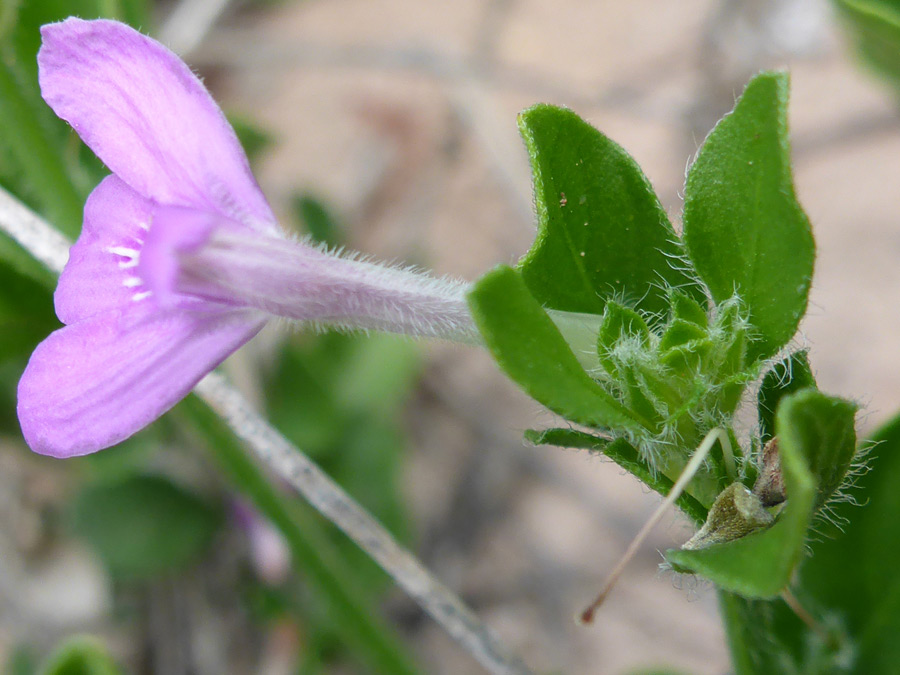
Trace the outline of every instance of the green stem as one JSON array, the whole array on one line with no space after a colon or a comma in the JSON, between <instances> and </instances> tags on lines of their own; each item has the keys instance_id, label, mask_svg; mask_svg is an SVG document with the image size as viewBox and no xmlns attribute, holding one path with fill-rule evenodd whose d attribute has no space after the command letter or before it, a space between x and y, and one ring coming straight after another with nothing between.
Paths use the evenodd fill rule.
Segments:
<instances>
[{"instance_id":1,"label":"green stem","mask_svg":"<svg viewBox=\"0 0 900 675\"><path fill-rule=\"evenodd\" d=\"M365 592L358 589L355 577L325 537L319 524L300 510L299 506L278 491L255 463L246 454L230 433L223 429L217 417L192 394L182 406L189 422L202 433L212 456L238 489L251 500L259 511L277 527L287 541L295 568L309 579L314 590L320 593L337 627L347 642L374 672L389 674L411 674L419 672L397 637L374 615L364 600Z\"/></svg>"},{"instance_id":2,"label":"green stem","mask_svg":"<svg viewBox=\"0 0 900 675\"><path fill-rule=\"evenodd\" d=\"M746 613L744 606L745 600L727 591L719 590L719 606L734 671L734 675L757 675L758 673L753 657L752 637L747 630Z\"/></svg>"},{"instance_id":3,"label":"green stem","mask_svg":"<svg viewBox=\"0 0 900 675\"><path fill-rule=\"evenodd\" d=\"M0 57L0 128L5 130L3 140L9 147L28 183L41 203L46 214L66 234L73 235L78 232L82 218L83 196L72 181L61 156L47 136L39 121L39 115L23 94L15 74L4 59Z\"/></svg>"}]
</instances>

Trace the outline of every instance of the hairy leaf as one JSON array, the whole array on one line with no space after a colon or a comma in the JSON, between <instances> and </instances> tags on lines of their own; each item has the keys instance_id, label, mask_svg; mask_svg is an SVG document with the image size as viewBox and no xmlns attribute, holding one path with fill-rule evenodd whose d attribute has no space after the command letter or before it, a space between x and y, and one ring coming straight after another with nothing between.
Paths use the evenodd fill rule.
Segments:
<instances>
[{"instance_id":1,"label":"hairy leaf","mask_svg":"<svg viewBox=\"0 0 900 675\"><path fill-rule=\"evenodd\" d=\"M750 357L759 358L769 357L792 338L806 309L813 269L814 245L809 222L794 194L787 129L788 75L770 72L761 74L751 80L732 113L721 120L705 141L687 178L684 212L684 233L689 255L716 302L724 302L737 292L743 301L757 338L750 346Z\"/></svg>"},{"instance_id":2,"label":"hairy leaf","mask_svg":"<svg viewBox=\"0 0 900 675\"><path fill-rule=\"evenodd\" d=\"M648 312L662 312L668 307L665 286L683 287L701 299L703 294L682 269L686 264L680 243L651 185L633 159L620 147L571 111L548 105L537 105L520 114L519 126L531 159L539 231L534 245L518 265L528 287L541 304L552 309L601 314L607 300L613 297Z\"/></svg>"},{"instance_id":3,"label":"hairy leaf","mask_svg":"<svg viewBox=\"0 0 900 675\"><path fill-rule=\"evenodd\" d=\"M488 347L503 370L531 396L551 410L575 422L592 426L634 428L642 422L589 377L552 321L536 299L531 295L519 272L505 266L499 266L480 279L469 294L469 303L476 323Z\"/></svg>"},{"instance_id":4,"label":"hairy leaf","mask_svg":"<svg viewBox=\"0 0 900 675\"><path fill-rule=\"evenodd\" d=\"M758 411L761 435L761 439L764 443L771 439L775 430L775 414L781 398L793 392L817 386L808 359L808 352L804 350L792 354L778 363L764 376L758 395Z\"/></svg>"},{"instance_id":5,"label":"hairy leaf","mask_svg":"<svg viewBox=\"0 0 900 675\"><path fill-rule=\"evenodd\" d=\"M780 601L747 600L728 594L722 594L722 608L736 673L740 675L754 675L759 672L775 672L789 662L796 673L893 673L900 658L900 644L895 637L900 631L900 583L896 571L896 561L900 555L900 495L896 487L900 477L900 416L875 433L869 444L873 446L866 471L858 475L851 494L859 501L842 501L831 508L829 519L841 526L819 526L823 534L810 542L810 553L800 565L793 588L795 595L832 635L828 644L807 627Z\"/></svg>"},{"instance_id":6,"label":"hairy leaf","mask_svg":"<svg viewBox=\"0 0 900 675\"><path fill-rule=\"evenodd\" d=\"M787 503L774 525L766 530L748 535L740 539L695 550L669 550L665 556L676 568L697 573L711 580L722 589L750 598L769 598L778 595L787 585L801 555L816 496L816 484L810 466L821 466L821 458L839 454L837 447L843 447L843 439L836 440L829 434L834 408L841 408L846 402L826 396L815 390L805 390L785 397L778 410L776 422Z\"/></svg>"},{"instance_id":7,"label":"hairy leaf","mask_svg":"<svg viewBox=\"0 0 900 675\"><path fill-rule=\"evenodd\" d=\"M812 555L799 569L798 593L807 598L819 616L837 618L841 627L847 632L844 642L856 657L852 672L865 673L892 673L900 661L900 642L895 638L900 632L900 578L897 574L897 561L900 556L900 494L897 487L900 476L900 416L876 432L867 471L858 476L853 494L861 504L845 501L834 506L831 517L842 529L833 528L812 545Z\"/></svg>"}]
</instances>

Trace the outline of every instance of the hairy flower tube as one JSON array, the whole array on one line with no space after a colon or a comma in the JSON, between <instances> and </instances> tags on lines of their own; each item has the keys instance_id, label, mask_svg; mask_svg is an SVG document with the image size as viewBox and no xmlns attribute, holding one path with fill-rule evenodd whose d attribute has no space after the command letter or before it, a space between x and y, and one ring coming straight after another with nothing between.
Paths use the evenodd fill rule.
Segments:
<instances>
[{"instance_id":1,"label":"hairy flower tube","mask_svg":"<svg viewBox=\"0 0 900 675\"><path fill-rule=\"evenodd\" d=\"M284 235L249 169L247 159L230 125L201 82L179 58L161 44L118 22L71 19L42 27L43 44L38 57L41 94L57 115L66 120L113 173L98 185L86 202L83 231L71 251L54 296L56 313L64 325L36 347L18 386L18 415L25 440L35 452L60 457L83 455L117 444L157 418L187 394L199 380L254 335L274 316L341 326L465 340L476 336L465 302L462 283L336 255Z\"/></svg>"}]
</instances>

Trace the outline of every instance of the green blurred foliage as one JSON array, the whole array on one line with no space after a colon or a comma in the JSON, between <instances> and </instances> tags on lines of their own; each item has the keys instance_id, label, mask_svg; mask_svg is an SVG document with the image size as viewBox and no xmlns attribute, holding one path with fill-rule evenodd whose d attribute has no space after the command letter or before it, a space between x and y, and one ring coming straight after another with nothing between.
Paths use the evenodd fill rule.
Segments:
<instances>
[{"instance_id":1,"label":"green blurred foliage","mask_svg":"<svg viewBox=\"0 0 900 675\"><path fill-rule=\"evenodd\" d=\"M900 3L896 0L833 0L836 6L847 30L862 60L868 65L881 77L885 79L900 93Z\"/></svg>"},{"instance_id":2,"label":"green blurred foliage","mask_svg":"<svg viewBox=\"0 0 900 675\"><path fill-rule=\"evenodd\" d=\"M28 646L21 645L13 647L9 650L9 654L5 661L2 665L3 671L6 675L34 675L37 669L37 664L31 649Z\"/></svg>"},{"instance_id":3,"label":"green blurred foliage","mask_svg":"<svg viewBox=\"0 0 900 675\"><path fill-rule=\"evenodd\" d=\"M229 113L227 117L247 155L249 161L253 166L275 142L272 135L245 116Z\"/></svg>"},{"instance_id":4,"label":"green blurred foliage","mask_svg":"<svg viewBox=\"0 0 900 675\"><path fill-rule=\"evenodd\" d=\"M292 204L295 214L299 222L303 223L305 231L316 241L333 248L340 246L343 241L343 236L339 225L330 214L323 204L314 195L307 193L299 193L294 196Z\"/></svg>"},{"instance_id":5,"label":"green blurred foliage","mask_svg":"<svg viewBox=\"0 0 900 675\"><path fill-rule=\"evenodd\" d=\"M101 643L88 635L71 638L58 647L39 671L39 675L122 675L122 671L115 663Z\"/></svg>"},{"instance_id":6,"label":"green blurred foliage","mask_svg":"<svg viewBox=\"0 0 900 675\"><path fill-rule=\"evenodd\" d=\"M4 9L0 26L0 128L16 131L0 135L0 184L46 215L67 235L74 236L79 230L84 199L105 173L102 163L85 147L66 123L56 117L41 99L37 76L37 55L40 45L40 26L76 15L86 19L104 17L116 18L145 26L149 24L146 3L141 0L13 0Z\"/></svg>"},{"instance_id":7,"label":"green blurred foliage","mask_svg":"<svg viewBox=\"0 0 900 675\"><path fill-rule=\"evenodd\" d=\"M70 517L73 531L93 548L114 578L130 581L144 580L176 572L198 559L210 545L221 522L222 514L204 499L167 478L158 475L138 474L106 483L90 484L81 489L71 505Z\"/></svg>"}]
</instances>

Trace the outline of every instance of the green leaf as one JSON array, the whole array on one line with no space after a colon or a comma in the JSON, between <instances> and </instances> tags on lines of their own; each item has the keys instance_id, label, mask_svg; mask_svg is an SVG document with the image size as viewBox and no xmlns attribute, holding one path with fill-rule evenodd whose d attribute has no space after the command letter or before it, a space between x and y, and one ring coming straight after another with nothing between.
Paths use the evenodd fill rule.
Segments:
<instances>
[{"instance_id":1,"label":"green leaf","mask_svg":"<svg viewBox=\"0 0 900 675\"><path fill-rule=\"evenodd\" d=\"M649 343L650 333L648 326L639 313L634 310L609 300L606 305L600 327L597 333L597 350L599 361L611 375L617 375L615 362L611 357L611 353L622 340L630 337L635 339L639 344L646 347Z\"/></svg>"},{"instance_id":2,"label":"green leaf","mask_svg":"<svg viewBox=\"0 0 900 675\"><path fill-rule=\"evenodd\" d=\"M366 337L331 333L317 336L297 336L285 341L266 374L267 408L268 416L292 441L324 462L339 450L349 426L360 424L360 415L375 419L396 419L422 367L416 346L396 336L374 334Z\"/></svg>"},{"instance_id":3,"label":"green leaf","mask_svg":"<svg viewBox=\"0 0 900 675\"><path fill-rule=\"evenodd\" d=\"M418 348L404 337L388 334L373 334L368 336L346 336L348 347L334 377L333 385L336 402L343 409L356 414L364 414L379 419L396 419L406 403L421 372L421 361Z\"/></svg>"},{"instance_id":4,"label":"green leaf","mask_svg":"<svg viewBox=\"0 0 900 675\"><path fill-rule=\"evenodd\" d=\"M23 0L8 0L0 5L0 40L7 41L15 26L20 5Z\"/></svg>"},{"instance_id":5,"label":"green leaf","mask_svg":"<svg viewBox=\"0 0 900 675\"><path fill-rule=\"evenodd\" d=\"M286 341L264 382L269 417L289 439L315 457L320 465L398 537L407 532L405 510L398 485L405 442L398 422L421 368L417 349L410 342L391 335L358 336L332 333L318 336L302 336ZM358 570L366 569L371 561L352 548L347 555L359 559Z\"/></svg>"},{"instance_id":6,"label":"green leaf","mask_svg":"<svg viewBox=\"0 0 900 675\"><path fill-rule=\"evenodd\" d=\"M897 561L900 557L900 446L900 417L896 417L874 434L866 471L856 476L853 494L862 505L849 500L838 503L831 508L831 517L841 528L832 527L827 536L812 543L812 554L800 568L796 592L818 615L838 617L847 634L846 640L856 657L852 673L894 673L900 660L900 579L897 573Z\"/></svg>"},{"instance_id":7,"label":"green leaf","mask_svg":"<svg viewBox=\"0 0 900 675\"><path fill-rule=\"evenodd\" d=\"M140 475L87 487L77 497L73 506L72 517L73 529L98 553L114 576L128 580L140 580L181 568L193 561L206 550L220 523L220 513L199 497L161 476Z\"/></svg>"},{"instance_id":8,"label":"green leaf","mask_svg":"<svg viewBox=\"0 0 900 675\"><path fill-rule=\"evenodd\" d=\"M784 406L787 401L801 401L801 406L794 404L791 422L791 432L800 442L805 451L805 459L816 485L816 495L815 508L819 508L830 498L841 483L848 469L856 451L855 416L859 406L849 401L824 395L814 389L806 389L782 400ZM782 412L780 406L776 418L776 428L779 432L779 445L781 442L781 427L778 422Z\"/></svg>"},{"instance_id":9,"label":"green leaf","mask_svg":"<svg viewBox=\"0 0 900 675\"><path fill-rule=\"evenodd\" d=\"M420 360L414 345L395 336L383 335L363 336L332 334L299 336L286 342L264 381L269 417L287 437L315 458L319 464L401 540L407 537L409 528L399 483L401 476L405 442L399 423L401 414L420 369ZM334 536L334 544L366 586L381 589L387 583L383 572L366 556L342 536Z\"/></svg>"},{"instance_id":10,"label":"green leaf","mask_svg":"<svg viewBox=\"0 0 900 675\"><path fill-rule=\"evenodd\" d=\"M900 658L900 644L895 637L900 631L900 579L897 575L896 561L900 556L900 495L896 487L900 479L900 416L878 430L868 445L874 445L865 470L855 478L852 494L856 499L841 501L829 508L829 519L840 524L839 528L828 522L818 528L825 533L809 542L810 553L800 565L793 588L794 593L816 618L833 632L836 644L828 646L780 601L747 600L728 594L722 596L723 615L737 675L785 671L784 664L790 660L793 673L894 673Z\"/></svg>"},{"instance_id":11,"label":"green leaf","mask_svg":"<svg viewBox=\"0 0 900 675\"><path fill-rule=\"evenodd\" d=\"M328 334L318 341L304 336L291 336L274 356L271 369L265 373L266 408L267 416L286 436L313 457L323 459L339 444L343 426L349 422L336 403L332 385L338 363L344 358L348 343L341 334Z\"/></svg>"},{"instance_id":12,"label":"green leaf","mask_svg":"<svg viewBox=\"0 0 900 675\"><path fill-rule=\"evenodd\" d=\"M153 26L152 13L150 10L150 0L100 0L105 5L111 7L105 14L107 16L118 19L145 33L154 34Z\"/></svg>"},{"instance_id":13,"label":"green leaf","mask_svg":"<svg viewBox=\"0 0 900 675\"><path fill-rule=\"evenodd\" d=\"M760 435L763 443L768 442L774 434L775 422L775 414L778 404L783 397L793 392L808 388L816 388L816 383L808 359L808 351L803 350L794 353L777 363L767 372L762 381L758 395L758 411L760 427Z\"/></svg>"},{"instance_id":14,"label":"green leaf","mask_svg":"<svg viewBox=\"0 0 900 675\"><path fill-rule=\"evenodd\" d=\"M690 378L699 370L702 364L708 357L715 345L711 339L696 339L686 343L672 347L660 356L660 363L666 366L673 373L682 378Z\"/></svg>"},{"instance_id":15,"label":"green leaf","mask_svg":"<svg viewBox=\"0 0 900 675\"><path fill-rule=\"evenodd\" d=\"M641 344L646 346L649 342L650 331L643 317L636 311L612 301L608 301L604 311L603 319L598 332L598 341L607 352L612 349L618 341L628 336L636 337Z\"/></svg>"},{"instance_id":16,"label":"green leaf","mask_svg":"<svg viewBox=\"0 0 900 675\"><path fill-rule=\"evenodd\" d=\"M719 314L716 318L715 327L723 334L728 336L729 340L718 365L717 377L720 381L733 378L746 382L757 379L759 372L757 367L745 367L748 344L746 323L742 319L741 306L736 301L719 308Z\"/></svg>"},{"instance_id":17,"label":"green leaf","mask_svg":"<svg viewBox=\"0 0 900 675\"><path fill-rule=\"evenodd\" d=\"M587 375L558 330L536 299L531 295L520 274L509 267L499 266L481 278L474 286L468 297L474 319L489 349L502 369L532 397L553 411L575 422L591 426L635 428L642 423Z\"/></svg>"},{"instance_id":18,"label":"green leaf","mask_svg":"<svg viewBox=\"0 0 900 675\"><path fill-rule=\"evenodd\" d=\"M274 139L270 133L248 119L240 115L229 113L227 118L239 140L251 164L255 167L256 163L263 153L272 146Z\"/></svg>"},{"instance_id":19,"label":"green leaf","mask_svg":"<svg viewBox=\"0 0 900 675\"><path fill-rule=\"evenodd\" d=\"M342 246L343 240L342 228L337 220L325 204L311 194L301 193L292 198L292 207L298 221L302 223L306 232L317 242L321 242L333 247Z\"/></svg>"},{"instance_id":20,"label":"green leaf","mask_svg":"<svg viewBox=\"0 0 900 675\"><path fill-rule=\"evenodd\" d=\"M785 73L762 73L751 80L732 113L719 122L702 146L687 178L684 212L684 236L691 259L717 304L726 301L737 291L748 312L757 339L750 346L750 356L759 359L771 356L793 336L806 309L813 269L814 245L809 223L794 194L787 129L788 78Z\"/></svg>"},{"instance_id":21,"label":"green leaf","mask_svg":"<svg viewBox=\"0 0 900 675\"><path fill-rule=\"evenodd\" d=\"M526 430L524 439L536 445L551 445L569 448L577 448L602 453L662 496L667 496L673 486L673 481L659 471L654 471L640 456L636 449L624 439L609 440L572 429L554 428L545 430ZM698 525L706 520L707 510L698 500L685 491L675 502L678 507Z\"/></svg>"},{"instance_id":22,"label":"green leaf","mask_svg":"<svg viewBox=\"0 0 900 675\"><path fill-rule=\"evenodd\" d=\"M723 621L735 675L758 675L762 673L782 673L794 675L836 675L844 671L836 667L837 663L825 653L824 643L817 634L810 631L793 612L782 599L764 600L747 599L721 590L719 596L720 611Z\"/></svg>"},{"instance_id":23,"label":"green leaf","mask_svg":"<svg viewBox=\"0 0 900 675\"><path fill-rule=\"evenodd\" d=\"M675 318L667 327L660 340L659 347L659 351L662 352L684 345L693 341L697 341L702 340L707 337L707 331L695 323L678 318Z\"/></svg>"},{"instance_id":24,"label":"green leaf","mask_svg":"<svg viewBox=\"0 0 900 675\"><path fill-rule=\"evenodd\" d=\"M10 359L29 354L40 341L61 325L55 317L51 292L41 283L22 274L7 264L0 257L0 363Z\"/></svg>"},{"instance_id":25,"label":"green leaf","mask_svg":"<svg viewBox=\"0 0 900 675\"><path fill-rule=\"evenodd\" d=\"M95 638L88 636L78 636L68 640L61 646L55 650L48 660L39 671L41 675L119 675L123 672L112 659L102 644Z\"/></svg>"},{"instance_id":26,"label":"green leaf","mask_svg":"<svg viewBox=\"0 0 900 675\"><path fill-rule=\"evenodd\" d=\"M670 303L673 320L681 320L696 324L702 328L707 328L709 323L708 311L705 307L705 302L702 304L695 299L680 291L674 290L670 292Z\"/></svg>"},{"instance_id":27,"label":"green leaf","mask_svg":"<svg viewBox=\"0 0 900 675\"><path fill-rule=\"evenodd\" d=\"M829 436L829 417L835 407L840 408L844 403L813 390L806 390L784 397L776 416L776 426L779 442L781 465L788 500L776 523L770 528L733 541L694 550L669 550L665 556L676 568L697 573L711 580L722 589L750 598L767 598L776 596L786 587L801 556L815 498L815 482L809 467L822 457L834 454L830 447L835 440Z\"/></svg>"},{"instance_id":28,"label":"green leaf","mask_svg":"<svg viewBox=\"0 0 900 675\"><path fill-rule=\"evenodd\" d=\"M861 56L873 67L883 75L890 79L895 87L900 87L900 5L889 0L834 0Z\"/></svg>"},{"instance_id":29,"label":"green leaf","mask_svg":"<svg viewBox=\"0 0 900 675\"><path fill-rule=\"evenodd\" d=\"M645 311L662 313L668 308L665 286L685 287L702 299L701 291L680 268L688 264L683 258L683 250L654 191L634 160L620 147L569 110L547 105L536 105L519 115L519 126L531 160L539 231L534 246L518 264L526 284L540 303L551 309L600 314L607 300L613 296Z\"/></svg>"},{"instance_id":30,"label":"green leaf","mask_svg":"<svg viewBox=\"0 0 900 675\"><path fill-rule=\"evenodd\" d=\"M623 393L623 403L630 409L655 425L659 424L660 416L653 402L649 399L639 378L635 363L634 349L646 351L650 344L650 330L642 316L636 311L610 300L606 305L600 326L596 333L596 344L595 351L597 359Z\"/></svg>"}]
</instances>

